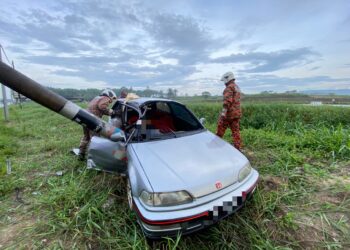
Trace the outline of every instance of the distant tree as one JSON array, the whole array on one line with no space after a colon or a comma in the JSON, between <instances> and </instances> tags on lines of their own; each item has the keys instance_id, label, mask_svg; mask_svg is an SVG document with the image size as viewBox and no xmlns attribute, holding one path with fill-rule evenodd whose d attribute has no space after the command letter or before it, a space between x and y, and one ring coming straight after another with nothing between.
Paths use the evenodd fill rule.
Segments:
<instances>
[{"instance_id":1,"label":"distant tree","mask_svg":"<svg viewBox=\"0 0 350 250\"><path fill-rule=\"evenodd\" d=\"M72 100L83 99L89 101L93 99L96 96L100 94L102 90L100 89L91 88L87 89L74 89L68 88L70 89L49 88L54 92L59 94L68 99L74 99ZM115 95L119 96L123 89L124 90L128 93L134 93L138 95L138 96L147 97L165 97L172 98L176 97L177 93L178 93L176 89L172 89L170 88L166 94L165 94L163 90L157 91L159 90L154 90L147 86L146 89L140 90L134 90L132 87L128 88L124 87L120 88L113 88L113 91L117 94Z\"/></svg>"},{"instance_id":2,"label":"distant tree","mask_svg":"<svg viewBox=\"0 0 350 250\"><path fill-rule=\"evenodd\" d=\"M167 98L171 99L175 97L175 93L174 93L173 89L169 88L167 94Z\"/></svg>"},{"instance_id":3,"label":"distant tree","mask_svg":"<svg viewBox=\"0 0 350 250\"><path fill-rule=\"evenodd\" d=\"M268 91L263 91L259 93L262 95L267 95L274 94L274 91L270 90Z\"/></svg>"},{"instance_id":4,"label":"distant tree","mask_svg":"<svg viewBox=\"0 0 350 250\"><path fill-rule=\"evenodd\" d=\"M211 95L211 93L207 91L203 91L205 92L202 92L202 97L204 97L206 99L210 97Z\"/></svg>"},{"instance_id":5,"label":"distant tree","mask_svg":"<svg viewBox=\"0 0 350 250\"><path fill-rule=\"evenodd\" d=\"M153 93L152 89L151 91L148 85L145 90L143 92L143 96L147 97L151 97Z\"/></svg>"},{"instance_id":6,"label":"distant tree","mask_svg":"<svg viewBox=\"0 0 350 250\"><path fill-rule=\"evenodd\" d=\"M297 92L297 90L293 90L289 91L285 91L286 94L296 94Z\"/></svg>"}]
</instances>

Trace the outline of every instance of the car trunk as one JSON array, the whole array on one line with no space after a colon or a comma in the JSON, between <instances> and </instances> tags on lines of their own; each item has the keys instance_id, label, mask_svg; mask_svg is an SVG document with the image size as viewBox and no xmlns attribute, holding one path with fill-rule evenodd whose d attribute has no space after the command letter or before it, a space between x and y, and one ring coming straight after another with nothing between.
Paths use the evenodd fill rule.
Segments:
<instances>
[{"instance_id":1,"label":"car trunk","mask_svg":"<svg viewBox=\"0 0 350 250\"><path fill-rule=\"evenodd\" d=\"M247 158L229 144L208 131L204 131L199 133L182 137L162 140L139 143L132 143L131 145L137 156L149 180L154 192L167 192L185 190L189 192L195 197L200 197L212 193L228 186L238 181L238 174L240 169L248 162Z\"/></svg>"}]
</instances>

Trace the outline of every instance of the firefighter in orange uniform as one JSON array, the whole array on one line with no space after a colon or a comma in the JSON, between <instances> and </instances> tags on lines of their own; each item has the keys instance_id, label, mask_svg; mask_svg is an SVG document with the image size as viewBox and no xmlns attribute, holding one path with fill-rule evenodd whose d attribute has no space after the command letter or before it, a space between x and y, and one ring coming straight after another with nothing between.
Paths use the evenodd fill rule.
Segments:
<instances>
[{"instance_id":1,"label":"firefighter in orange uniform","mask_svg":"<svg viewBox=\"0 0 350 250\"><path fill-rule=\"evenodd\" d=\"M113 114L113 110L109 108L109 106L113 101L117 99L116 94L110 89L106 89L102 91L100 95L95 97L88 105L88 106L87 110L91 113L100 118L104 115L106 115L110 116ZM87 149L91 139L95 134L94 132L85 127L83 127L83 136L80 143L79 150L79 158L80 160L84 160L86 152Z\"/></svg>"},{"instance_id":2,"label":"firefighter in orange uniform","mask_svg":"<svg viewBox=\"0 0 350 250\"><path fill-rule=\"evenodd\" d=\"M223 93L223 108L219 118L218 123L217 131L216 135L222 138L228 126L231 130L232 134L233 144L236 149L241 150L241 146L240 127L239 123L242 114L240 104L241 92L239 88L235 82L235 78L233 72L227 72L222 76L221 80L225 83L226 87Z\"/></svg>"}]
</instances>

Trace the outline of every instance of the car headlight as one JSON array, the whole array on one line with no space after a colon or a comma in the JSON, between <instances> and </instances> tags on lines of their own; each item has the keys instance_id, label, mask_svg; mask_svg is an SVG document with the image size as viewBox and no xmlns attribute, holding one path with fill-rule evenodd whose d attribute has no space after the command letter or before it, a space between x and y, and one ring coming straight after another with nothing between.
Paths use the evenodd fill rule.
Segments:
<instances>
[{"instance_id":1,"label":"car headlight","mask_svg":"<svg viewBox=\"0 0 350 250\"><path fill-rule=\"evenodd\" d=\"M190 196L188 192L184 191L170 192L150 193L144 190L141 194L140 197L142 201L146 204L150 206L170 206L183 204L188 203L193 201L192 197Z\"/></svg>"},{"instance_id":2,"label":"car headlight","mask_svg":"<svg viewBox=\"0 0 350 250\"><path fill-rule=\"evenodd\" d=\"M252 168L251 167L250 163L249 162L239 171L239 175L238 180L240 182L244 180L250 173Z\"/></svg>"}]
</instances>

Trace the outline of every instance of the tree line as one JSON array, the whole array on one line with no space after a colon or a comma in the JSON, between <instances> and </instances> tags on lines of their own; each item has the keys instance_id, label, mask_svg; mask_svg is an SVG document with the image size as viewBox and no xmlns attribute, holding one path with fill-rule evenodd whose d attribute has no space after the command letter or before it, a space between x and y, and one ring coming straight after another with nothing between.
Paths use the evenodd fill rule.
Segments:
<instances>
[{"instance_id":1,"label":"tree line","mask_svg":"<svg viewBox=\"0 0 350 250\"><path fill-rule=\"evenodd\" d=\"M100 94L102 90L95 88L82 89L64 88L48 88L58 94L70 100L86 101L90 101L96 96ZM174 88L169 88L165 91L161 90L155 90L148 87L142 90L138 90L131 88L121 87L123 88L112 88L118 97L124 89L128 93L134 93L141 97L154 97L172 99L178 97L178 90ZM308 97L307 94L297 92L295 89L291 91L287 91L283 93L279 93L272 91L263 91L258 94L244 95L247 96L253 96L257 97L259 96L268 97L268 96L275 97L283 97L288 98L292 96L299 97ZM209 91L204 91L199 95L195 94L194 97L201 97L205 99L222 97L219 95L212 95ZM186 94L183 96L187 97L190 96Z\"/></svg>"},{"instance_id":2,"label":"tree line","mask_svg":"<svg viewBox=\"0 0 350 250\"><path fill-rule=\"evenodd\" d=\"M87 101L92 100L96 96L100 94L102 90L94 88L83 89L63 88L65 89L59 88L48 88L58 94L70 100L78 100L83 101L83 100ZM172 99L177 97L178 93L177 89L170 88L166 91L160 90L154 90L147 87L143 90L136 90L132 88L121 87L123 88L111 88L117 94L115 95L120 96L120 94L124 89L128 93L134 93L142 97L155 97Z\"/></svg>"}]
</instances>

